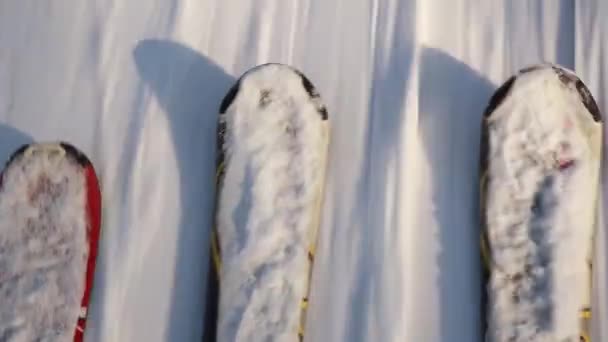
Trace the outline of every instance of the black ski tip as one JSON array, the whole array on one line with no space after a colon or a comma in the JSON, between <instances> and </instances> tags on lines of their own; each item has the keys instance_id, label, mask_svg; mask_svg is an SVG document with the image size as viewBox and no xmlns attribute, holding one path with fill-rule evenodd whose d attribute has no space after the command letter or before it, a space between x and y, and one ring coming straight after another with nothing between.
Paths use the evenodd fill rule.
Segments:
<instances>
[{"instance_id":1,"label":"black ski tip","mask_svg":"<svg viewBox=\"0 0 608 342\"><path fill-rule=\"evenodd\" d=\"M60 141L59 144L64 150L65 151L67 156L72 159L76 161L77 163L83 167L87 167L91 165L93 165L92 164L88 157L81 151L73 145L69 143L64 141Z\"/></svg>"},{"instance_id":2,"label":"black ski tip","mask_svg":"<svg viewBox=\"0 0 608 342\"><path fill-rule=\"evenodd\" d=\"M232 103L238 92L240 87L240 78L229 90L225 97L222 99L219 111L220 114L224 114L228 108Z\"/></svg>"},{"instance_id":3,"label":"black ski tip","mask_svg":"<svg viewBox=\"0 0 608 342\"><path fill-rule=\"evenodd\" d=\"M80 166L86 167L92 164L88 157L82 152L78 149L72 144L64 141L60 141L56 143L65 151L67 156L77 162ZM33 147L37 145L41 145L44 143L30 143L26 144L23 144L12 153L5 164L5 168L14 162L23 155L28 148Z\"/></svg>"},{"instance_id":4,"label":"black ski tip","mask_svg":"<svg viewBox=\"0 0 608 342\"><path fill-rule=\"evenodd\" d=\"M534 64L536 65L531 65L520 69L519 74L523 74L538 70L542 69L543 67L543 65L539 64Z\"/></svg>"},{"instance_id":5,"label":"black ski tip","mask_svg":"<svg viewBox=\"0 0 608 342\"><path fill-rule=\"evenodd\" d=\"M484 118L488 118L504 100L508 96L516 78L516 76L511 76L508 80L499 87L491 97L489 103L486 108L483 114Z\"/></svg>"},{"instance_id":6,"label":"black ski tip","mask_svg":"<svg viewBox=\"0 0 608 342\"><path fill-rule=\"evenodd\" d=\"M28 148L32 145L31 143L27 143L22 145L15 150L9 157L5 163L3 168L0 172L0 188L2 188L4 183L4 179L6 170L18 159L22 156L27 149Z\"/></svg>"},{"instance_id":7,"label":"black ski tip","mask_svg":"<svg viewBox=\"0 0 608 342\"><path fill-rule=\"evenodd\" d=\"M276 66L287 68L296 74L301 78L303 87L312 100L317 100L320 104L320 95L310 80L306 77L304 73L292 66L286 64L274 62L268 62L270 63L261 64L251 68L241 75L235 83L229 90L224 98L222 99L219 110L219 114L224 114L233 102L240 88L240 84L243 78L252 73L264 68ZM318 110L322 120L328 120L328 113L324 105L320 105Z\"/></svg>"},{"instance_id":8,"label":"black ski tip","mask_svg":"<svg viewBox=\"0 0 608 342\"><path fill-rule=\"evenodd\" d=\"M509 94L517 78L521 75L543 69L547 67L547 65L541 64L534 64L521 69L517 73L508 78L494 93L491 98L484 112L484 116L485 118L489 117L504 100Z\"/></svg>"},{"instance_id":9,"label":"black ski tip","mask_svg":"<svg viewBox=\"0 0 608 342\"><path fill-rule=\"evenodd\" d=\"M603 122L602 116L598 106L590 92L584 83L579 79L576 80L575 86L583 103L592 116L595 122Z\"/></svg>"},{"instance_id":10,"label":"black ski tip","mask_svg":"<svg viewBox=\"0 0 608 342\"><path fill-rule=\"evenodd\" d=\"M5 164L5 168L12 164L15 160L22 156L25 151L32 145L31 143L27 143L22 145L13 152L9 157Z\"/></svg>"},{"instance_id":11,"label":"black ski tip","mask_svg":"<svg viewBox=\"0 0 608 342\"><path fill-rule=\"evenodd\" d=\"M84 168L92 165L91 161L88 158L84 153L79 150L73 145L64 141L60 141L56 143L63 149L66 154L67 158L74 160L77 164ZM26 151L31 147L34 147L38 145L42 145L45 143L36 143L34 142L21 145L11 154L5 163L4 167L0 173L0 186L4 175L5 171L14 163L23 156Z\"/></svg>"},{"instance_id":12,"label":"black ski tip","mask_svg":"<svg viewBox=\"0 0 608 342\"><path fill-rule=\"evenodd\" d=\"M320 104L321 102L319 93L312 83L304 73L292 67L290 67L294 72L300 76L304 88L310 97L311 99L319 101ZM324 105L320 105L318 109L320 115L323 121L328 119L328 113L326 108Z\"/></svg>"},{"instance_id":13,"label":"black ski tip","mask_svg":"<svg viewBox=\"0 0 608 342\"><path fill-rule=\"evenodd\" d=\"M543 64L536 64L520 69L516 74L512 76L500 86L492 96L483 114L484 118L488 118L504 100L508 96L513 85L518 76L539 70L550 68L556 73L560 81L566 85L574 84L580 97L581 101L589 112L595 122L602 122L603 119L599 108L587 86L572 72L556 64L545 63Z\"/></svg>"},{"instance_id":14,"label":"black ski tip","mask_svg":"<svg viewBox=\"0 0 608 342\"><path fill-rule=\"evenodd\" d=\"M574 84L577 91L582 102L591 115L595 122L602 122L603 120L601 113L598 106L590 92L588 88L580 79L577 75L569 71L558 65L552 65L552 70L557 74L560 81L565 85L569 85Z\"/></svg>"}]
</instances>

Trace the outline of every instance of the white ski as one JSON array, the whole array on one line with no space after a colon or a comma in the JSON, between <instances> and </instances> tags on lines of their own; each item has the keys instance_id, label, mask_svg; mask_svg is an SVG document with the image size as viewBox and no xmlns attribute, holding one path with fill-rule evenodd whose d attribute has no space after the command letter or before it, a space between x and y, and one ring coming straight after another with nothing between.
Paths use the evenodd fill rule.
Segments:
<instances>
[{"instance_id":1,"label":"white ski","mask_svg":"<svg viewBox=\"0 0 608 342\"><path fill-rule=\"evenodd\" d=\"M589 317L592 243L596 220L601 152L602 124L599 111L587 88L572 72L556 65L542 64L523 70L497 91L484 117L484 142L482 146L482 219L484 223L484 246L489 267L486 341L533 342L579 341L588 338L587 326Z\"/></svg>"},{"instance_id":2,"label":"white ski","mask_svg":"<svg viewBox=\"0 0 608 342\"><path fill-rule=\"evenodd\" d=\"M220 298L217 325L217 341L296 341L302 336L312 263L322 200L329 137L327 112L313 86L301 73L286 65L266 64L255 68L245 73L224 100L220 114L219 143L220 152L218 194L216 224Z\"/></svg>"}]
</instances>

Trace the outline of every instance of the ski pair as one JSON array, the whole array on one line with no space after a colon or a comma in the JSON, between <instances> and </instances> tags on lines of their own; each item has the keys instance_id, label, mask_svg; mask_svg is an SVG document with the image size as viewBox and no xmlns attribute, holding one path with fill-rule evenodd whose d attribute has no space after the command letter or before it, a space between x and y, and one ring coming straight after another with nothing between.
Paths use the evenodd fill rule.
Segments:
<instances>
[{"instance_id":1,"label":"ski pair","mask_svg":"<svg viewBox=\"0 0 608 342\"><path fill-rule=\"evenodd\" d=\"M596 223L602 138L602 119L590 91L574 73L558 65L540 64L520 71L501 86L492 97L483 116L480 161L481 248L485 269L483 303L484 334L486 341L590 341L589 335L592 249ZM247 71L230 90L221 104L218 129L217 186L215 225L213 229L207 314L204 341L289 341L302 339L322 196L329 135L327 112L312 84L302 73L286 65L266 64Z\"/></svg>"},{"instance_id":2,"label":"ski pair","mask_svg":"<svg viewBox=\"0 0 608 342\"><path fill-rule=\"evenodd\" d=\"M101 197L98 181L93 165L83 153L70 144L62 143L35 143L23 145L11 155L0 177L0 341L70 341L81 342L83 338L92 286L100 231Z\"/></svg>"}]
</instances>

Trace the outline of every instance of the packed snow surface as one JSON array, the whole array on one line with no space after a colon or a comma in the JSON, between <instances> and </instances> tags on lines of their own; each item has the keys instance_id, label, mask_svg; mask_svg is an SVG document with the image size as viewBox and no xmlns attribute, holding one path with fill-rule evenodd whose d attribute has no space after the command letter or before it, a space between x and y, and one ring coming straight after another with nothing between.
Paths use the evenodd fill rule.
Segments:
<instances>
[{"instance_id":1,"label":"packed snow surface","mask_svg":"<svg viewBox=\"0 0 608 342\"><path fill-rule=\"evenodd\" d=\"M307 75L319 91L330 115L330 140L326 186L308 313L305 342L373 342L377 341L480 342L482 318L480 309L482 264L479 255L478 159L481 116L492 92L518 69L547 60L573 69L589 87L604 113L608 97L608 2L603 0L507 1L457 0L70 0L59 1L15 0L0 2L0 157L5 158L23 142L61 139L72 143L90 157L99 175L103 201L102 232L85 338L86 342L147 342L198 341L202 339L210 232L213 221L217 113L220 102L237 78L249 68L272 61L292 65ZM605 225L600 222L594 268L593 325L595 342L608 340L608 282ZM601 192L608 193L604 179Z\"/></svg>"},{"instance_id":2,"label":"packed snow surface","mask_svg":"<svg viewBox=\"0 0 608 342\"><path fill-rule=\"evenodd\" d=\"M218 341L296 341L300 325L300 303L307 296L309 268L309 251L315 243L328 142L327 122L322 115L324 109L316 97L312 98L303 85L302 77L286 66L266 65L246 74L240 81L236 96L221 119L225 127L223 148L225 152L223 184L219 193L217 228L221 249L220 296Z\"/></svg>"},{"instance_id":3,"label":"packed snow surface","mask_svg":"<svg viewBox=\"0 0 608 342\"><path fill-rule=\"evenodd\" d=\"M592 236L595 228L602 126L586 108L575 86L575 82L566 70L555 71L551 66L543 66L517 76L507 96L486 121L489 135L487 205L485 214L492 261L491 279L488 288L490 300L488 341L578 341L580 332L579 320L582 308L589 307L592 246Z\"/></svg>"},{"instance_id":4,"label":"packed snow surface","mask_svg":"<svg viewBox=\"0 0 608 342\"><path fill-rule=\"evenodd\" d=\"M8 342L55 341L72 341L80 312L88 252L86 217L85 213L86 197L85 178L81 167L58 150L34 152L27 150L4 171L2 187L0 193L0 341Z\"/></svg>"}]
</instances>

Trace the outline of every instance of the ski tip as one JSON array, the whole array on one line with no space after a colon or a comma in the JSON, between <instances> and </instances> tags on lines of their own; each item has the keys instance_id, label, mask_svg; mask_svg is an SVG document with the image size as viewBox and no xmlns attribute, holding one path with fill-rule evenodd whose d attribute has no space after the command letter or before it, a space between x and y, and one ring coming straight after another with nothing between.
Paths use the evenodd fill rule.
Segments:
<instances>
[{"instance_id":1,"label":"ski tip","mask_svg":"<svg viewBox=\"0 0 608 342\"><path fill-rule=\"evenodd\" d=\"M491 97L489 103L486 108L483 115L484 118L489 118L493 113L502 103L509 93L514 83L516 76L512 76L497 89Z\"/></svg>"},{"instance_id":2,"label":"ski tip","mask_svg":"<svg viewBox=\"0 0 608 342\"><path fill-rule=\"evenodd\" d=\"M5 164L5 168L17 160L24 156L32 155L38 153L54 153L67 156L84 168L91 166L92 164L88 157L73 145L64 141L60 141L58 142L30 143L22 145L11 154Z\"/></svg>"},{"instance_id":3,"label":"ski tip","mask_svg":"<svg viewBox=\"0 0 608 342\"><path fill-rule=\"evenodd\" d=\"M76 161L77 163L83 167L87 167L92 166L92 164L88 157L81 151L78 149L73 145L69 143L61 141L59 144L65 151L68 157L69 157Z\"/></svg>"},{"instance_id":4,"label":"ski tip","mask_svg":"<svg viewBox=\"0 0 608 342\"><path fill-rule=\"evenodd\" d=\"M13 152L9 157L5 164L5 168L10 165L17 159L21 157L25 152L25 150L31 146L33 144L25 144L23 145L22 145Z\"/></svg>"},{"instance_id":5,"label":"ski tip","mask_svg":"<svg viewBox=\"0 0 608 342\"><path fill-rule=\"evenodd\" d=\"M219 112L220 114L224 114L232 104L240 88L240 85L243 79L253 73L261 71L268 68L284 69L286 71L291 72L297 75L301 78L303 87L313 101L320 102L320 95L316 88L307 76L301 71L293 66L281 63L271 62L253 67L246 71L235 83L230 89L222 100L220 105ZM328 113L324 105L319 106L319 113L323 121L328 119Z\"/></svg>"},{"instance_id":6,"label":"ski tip","mask_svg":"<svg viewBox=\"0 0 608 342\"><path fill-rule=\"evenodd\" d=\"M514 75L508 78L495 92L492 96L483 114L483 118L489 118L492 114L502 103L510 93L517 79L523 75L529 75L530 73L541 72L551 69L563 84L569 86L574 86L578 93L581 101L589 112L595 122L603 122L602 116L596 102L588 88L572 70L560 65L552 63L541 63L531 65L521 69Z\"/></svg>"},{"instance_id":7,"label":"ski tip","mask_svg":"<svg viewBox=\"0 0 608 342\"><path fill-rule=\"evenodd\" d=\"M560 81L564 84L568 86L574 85L580 97L581 101L585 106L591 115L595 122L602 122L603 120L599 109L592 95L588 88L573 71L562 66L554 64L547 64L547 67L551 67L552 70L557 74Z\"/></svg>"}]
</instances>

